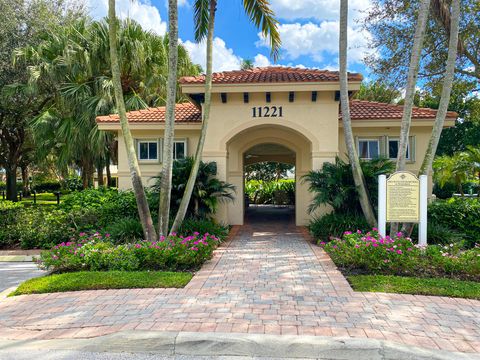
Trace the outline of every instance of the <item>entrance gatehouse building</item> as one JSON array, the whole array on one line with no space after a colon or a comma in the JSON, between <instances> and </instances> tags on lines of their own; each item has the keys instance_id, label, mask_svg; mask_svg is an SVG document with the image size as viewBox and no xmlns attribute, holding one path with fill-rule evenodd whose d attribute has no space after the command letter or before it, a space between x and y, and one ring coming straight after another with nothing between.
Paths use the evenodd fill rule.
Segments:
<instances>
[{"instance_id":1,"label":"entrance gatehouse building","mask_svg":"<svg viewBox=\"0 0 480 360\"><path fill-rule=\"evenodd\" d=\"M243 198L244 166L255 162L272 161L295 165L295 221L297 225L306 225L311 217L307 210L313 196L308 191L308 184L300 180L310 170L320 169L325 162L334 162L337 155L346 160L346 151L339 104L339 73L323 70L280 67L267 67L217 73L213 74L212 98L209 122L203 154L203 161L214 161L217 165L217 177L236 186L236 198L234 202L221 204L216 215L219 221L233 225L242 225L244 221L245 203ZM381 156L395 159L402 114L402 106L368 101L351 100L350 105L353 133L360 158L369 159ZM160 107L128 112L128 118L131 131L136 143L137 154L145 186L151 185L154 177L161 173L162 145L165 116L165 107ZM175 137L174 158L194 155L200 134L205 76L180 78L181 92L189 97L189 102L175 105ZM423 159L436 115L436 110L414 107L407 156L407 170L417 172ZM126 152L117 114L97 117L98 129L115 132L118 139L118 183L120 189L129 189L131 184ZM352 94L359 90L362 79L361 74L349 73L349 90ZM449 112L444 126L454 126L456 114ZM319 212L329 212L326 207Z\"/></svg>"}]
</instances>

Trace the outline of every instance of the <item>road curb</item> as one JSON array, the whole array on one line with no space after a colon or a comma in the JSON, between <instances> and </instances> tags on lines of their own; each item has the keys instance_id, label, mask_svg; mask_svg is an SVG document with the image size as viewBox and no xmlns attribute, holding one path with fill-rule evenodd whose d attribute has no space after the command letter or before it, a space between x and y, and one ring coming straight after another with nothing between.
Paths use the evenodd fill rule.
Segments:
<instances>
[{"instance_id":1,"label":"road curb","mask_svg":"<svg viewBox=\"0 0 480 360\"><path fill-rule=\"evenodd\" d=\"M33 260L33 256L31 255L1 255L0 258L0 262L32 262Z\"/></svg>"},{"instance_id":2,"label":"road curb","mask_svg":"<svg viewBox=\"0 0 480 360\"><path fill-rule=\"evenodd\" d=\"M447 360L480 359L480 355L418 348L381 340L368 339L304 336L222 333L175 332L138 331L124 331L109 335L85 339L20 340L0 340L0 348L18 349L18 351L29 349L52 350L69 350L95 352L134 353L153 353L161 355L227 356L286 358L356 360L405 360L409 359L422 360Z\"/></svg>"}]
</instances>

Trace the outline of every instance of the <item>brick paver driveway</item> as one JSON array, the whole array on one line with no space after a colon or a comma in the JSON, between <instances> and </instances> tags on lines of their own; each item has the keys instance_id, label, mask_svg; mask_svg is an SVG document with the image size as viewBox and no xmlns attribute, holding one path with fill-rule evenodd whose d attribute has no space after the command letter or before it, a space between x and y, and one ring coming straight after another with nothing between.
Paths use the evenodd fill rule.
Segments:
<instances>
[{"instance_id":1,"label":"brick paver driveway","mask_svg":"<svg viewBox=\"0 0 480 360\"><path fill-rule=\"evenodd\" d=\"M15 339L38 338L92 337L128 329L142 330L240 332L278 334L303 334L323 336L366 337L381 339L429 348L469 352L480 352L480 301L437 297L353 292L346 281L321 249L308 243L303 230L286 223L267 224L255 223L237 229L237 234L218 251L212 261L205 265L185 289L155 289L92 291L23 296L0 300L0 337Z\"/></svg>"}]
</instances>

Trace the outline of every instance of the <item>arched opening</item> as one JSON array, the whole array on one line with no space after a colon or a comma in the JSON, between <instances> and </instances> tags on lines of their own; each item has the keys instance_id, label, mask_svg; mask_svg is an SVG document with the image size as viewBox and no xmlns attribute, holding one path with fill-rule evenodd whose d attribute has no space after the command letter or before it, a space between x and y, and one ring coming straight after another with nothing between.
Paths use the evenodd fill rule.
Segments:
<instances>
[{"instance_id":1,"label":"arched opening","mask_svg":"<svg viewBox=\"0 0 480 360\"><path fill-rule=\"evenodd\" d=\"M295 171L289 176L294 178L294 208L290 210L294 217L296 225L306 225L309 221L308 205L312 199L308 189L308 185L301 181L302 176L312 169L312 142L301 133L282 124L261 124L252 127L240 129L227 140L226 145L227 155L226 170L226 178L228 182L236 186L236 199L234 203L228 205L225 213L228 223L234 225L243 225L245 221L245 215L247 208L245 198L245 167L250 164L266 161L285 164L293 164Z\"/></svg>"},{"instance_id":2,"label":"arched opening","mask_svg":"<svg viewBox=\"0 0 480 360\"><path fill-rule=\"evenodd\" d=\"M244 175L245 222L249 223L268 222L274 221L291 222L295 222L295 174L296 152L285 146L277 143L263 143L252 146L243 153Z\"/></svg>"}]
</instances>

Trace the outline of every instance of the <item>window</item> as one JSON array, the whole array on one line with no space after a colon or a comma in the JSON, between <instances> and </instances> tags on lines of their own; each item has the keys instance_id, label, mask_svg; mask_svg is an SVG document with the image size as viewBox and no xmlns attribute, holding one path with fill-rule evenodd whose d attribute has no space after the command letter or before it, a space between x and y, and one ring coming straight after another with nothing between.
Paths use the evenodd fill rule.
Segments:
<instances>
[{"instance_id":1,"label":"window","mask_svg":"<svg viewBox=\"0 0 480 360\"><path fill-rule=\"evenodd\" d=\"M358 142L358 149L359 157L362 159L371 159L378 158L379 156L379 140L365 139L359 139Z\"/></svg>"},{"instance_id":2,"label":"window","mask_svg":"<svg viewBox=\"0 0 480 360\"><path fill-rule=\"evenodd\" d=\"M159 144L158 140L139 140L137 143L138 159L142 161L158 161L159 159Z\"/></svg>"},{"instance_id":3,"label":"window","mask_svg":"<svg viewBox=\"0 0 480 360\"><path fill-rule=\"evenodd\" d=\"M393 139L389 138L388 141L388 157L391 159L396 159L398 154L399 144L399 139ZM407 145L406 158L407 160L411 160L410 151L410 140Z\"/></svg>"},{"instance_id":4,"label":"window","mask_svg":"<svg viewBox=\"0 0 480 360\"><path fill-rule=\"evenodd\" d=\"M186 156L187 151L186 140L175 140L174 143L174 152L173 156L175 160L177 160L185 158Z\"/></svg>"}]
</instances>

